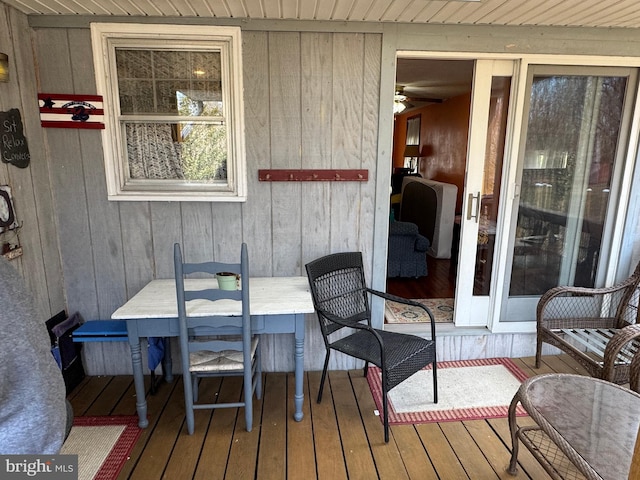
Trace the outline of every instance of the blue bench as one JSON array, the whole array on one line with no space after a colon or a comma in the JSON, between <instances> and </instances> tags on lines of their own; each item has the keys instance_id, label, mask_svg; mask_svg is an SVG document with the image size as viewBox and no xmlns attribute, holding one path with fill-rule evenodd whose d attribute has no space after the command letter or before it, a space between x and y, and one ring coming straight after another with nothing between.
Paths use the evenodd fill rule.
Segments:
<instances>
[{"instance_id":1,"label":"blue bench","mask_svg":"<svg viewBox=\"0 0 640 480\"><path fill-rule=\"evenodd\" d=\"M127 322L120 320L95 320L86 322L73 331L73 342L105 342L128 341ZM163 369L165 373L165 379L168 383L172 381L170 352L168 344L168 339L164 339L164 350L168 352L163 358ZM158 387L158 382L155 377L155 373L152 369L151 374L151 382L150 393L155 394Z\"/></svg>"},{"instance_id":2,"label":"blue bench","mask_svg":"<svg viewBox=\"0 0 640 480\"><path fill-rule=\"evenodd\" d=\"M128 341L127 327L126 322L119 320L96 320L94 321L88 321L84 323L79 327L73 331L73 342L103 342Z\"/></svg>"}]
</instances>

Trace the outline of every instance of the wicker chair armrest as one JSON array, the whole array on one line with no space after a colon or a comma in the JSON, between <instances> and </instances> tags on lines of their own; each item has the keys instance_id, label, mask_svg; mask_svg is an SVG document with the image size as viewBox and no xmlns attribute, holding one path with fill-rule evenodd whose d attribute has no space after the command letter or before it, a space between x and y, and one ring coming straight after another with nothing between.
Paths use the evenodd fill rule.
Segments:
<instances>
[{"instance_id":1,"label":"wicker chair armrest","mask_svg":"<svg viewBox=\"0 0 640 480\"><path fill-rule=\"evenodd\" d=\"M422 309L426 312L430 319L432 339L435 339L435 319L432 313L429 308L422 304L418 302L384 292L378 291L370 288L366 288L367 292L373 295L383 298L388 301L414 306Z\"/></svg>"},{"instance_id":2,"label":"wicker chair armrest","mask_svg":"<svg viewBox=\"0 0 640 480\"><path fill-rule=\"evenodd\" d=\"M604 354L603 377L601 378L613 378L613 374L616 360L621 350L630 342L635 339L640 338L640 324L635 324L633 325L629 325L617 331L611 339L607 343Z\"/></svg>"}]
</instances>

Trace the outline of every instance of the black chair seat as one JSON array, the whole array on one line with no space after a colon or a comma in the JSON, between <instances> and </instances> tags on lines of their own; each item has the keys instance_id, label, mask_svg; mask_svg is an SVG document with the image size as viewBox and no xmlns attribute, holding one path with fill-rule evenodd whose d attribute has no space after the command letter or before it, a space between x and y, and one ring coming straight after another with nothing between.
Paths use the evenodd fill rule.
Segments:
<instances>
[{"instance_id":1,"label":"black chair seat","mask_svg":"<svg viewBox=\"0 0 640 480\"><path fill-rule=\"evenodd\" d=\"M382 338L386 355L387 381L387 390L391 389L420 370L425 367L425 360L428 364L435 361L435 342L421 337L380 330L375 330ZM381 352L379 344L375 337L367 331L359 330L353 334L330 343L331 348L342 352L348 355L364 360L382 368Z\"/></svg>"}]
</instances>

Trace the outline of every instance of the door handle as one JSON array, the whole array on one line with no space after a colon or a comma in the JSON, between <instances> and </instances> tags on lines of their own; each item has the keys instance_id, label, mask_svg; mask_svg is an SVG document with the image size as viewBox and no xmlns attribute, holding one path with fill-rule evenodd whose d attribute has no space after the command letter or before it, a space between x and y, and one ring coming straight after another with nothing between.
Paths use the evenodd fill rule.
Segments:
<instances>
[{"instance_id":1,"label":"door handle","mask_svg":"<svg viewBox=\"0 0 640 480\"><path fill-rule=\"evenodd\" d=\"M477 223L479 218L480 202L480 192L478 192L476 196L472 193L468 194L467 215L467 220L475 219ZM475 204L475 209L474 207Z\"/></svg>"}]
</instances>

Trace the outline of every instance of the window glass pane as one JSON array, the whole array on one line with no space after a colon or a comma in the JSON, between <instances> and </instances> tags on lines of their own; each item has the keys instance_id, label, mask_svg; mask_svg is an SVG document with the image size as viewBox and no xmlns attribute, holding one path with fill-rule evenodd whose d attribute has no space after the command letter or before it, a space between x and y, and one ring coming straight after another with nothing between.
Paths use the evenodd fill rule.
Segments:
<instances>
[{"instance_id":1,"label":"window glass pane","mask_svg":"<svg viewBox=\"0 0 640 480\"><path fill-rule=\"evenodd\" d=\"M130 180L181 180L193 183L216 183L227 184L227 129L223 124L193 123L125 123L127 143L128 171Z\"/></svg>"},{"instance_id":2,"label":"window glass pane","mask_svg":"<svg viewBox=\"0 0 640 480\"><path fill-rule=\"evenodd\" d=\"M121 115L146 114L180 115L177 98L178 92L200 102L216 102L219 115L223 115L221 69L221 55L219 51L181 51L116 49L116 64L118 75Z\"/></svg>"}]
</instances>

